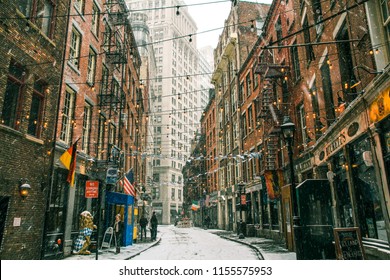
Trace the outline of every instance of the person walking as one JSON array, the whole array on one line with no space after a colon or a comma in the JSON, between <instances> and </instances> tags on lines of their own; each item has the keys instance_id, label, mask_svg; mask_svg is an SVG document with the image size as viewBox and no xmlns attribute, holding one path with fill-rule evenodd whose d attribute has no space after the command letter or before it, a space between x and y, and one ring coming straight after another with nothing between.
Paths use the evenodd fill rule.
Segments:
<instances>
[{"instance_id":1,"label":"person walking","mask_svg":"<svg viewBox=\"0 0 390 280\"><path fill-rule=\"evenodd\" d=\"M146 227L148 223L148 219L146 218L144 214L143 214L141 218L139 224L140 222L141 232L141 242L143 239L143 235L145 238L146 241Z\"/></svg>"},{"instance_id":2,"label":"person walking","mask_svg":"<svg viewBox=\"0 0 390 280\"><path fill-rule=\"evenodd\" d=\"M157 232L158 221L156 215L155 211L154 210L151 218L151 227L152 231L151 231L152 233L151 240L154 241L156 240Z\"/></svg>"},{"instance_id":3,"label":"person walking","mask_svg":"<svg viewBox=\"0 0 390 280\"><path fill-rule=\"evenodd\" d=\"M116 253L120 253L120 251L123 227L123 223L121 219L121 214L117 214L115 217L114 229L116 244Z\"/></svg>"},{"instance_id":4,"label":"person walking","mask_svg":"<svg viewBox=\"0 0 390 280\"><path fill-rule=\"evenodd\" d=\"M210 227L211 220L209 216L207 215L205 219L205 225L206 229L209 229Z\"/></svg>"}]
</instances>

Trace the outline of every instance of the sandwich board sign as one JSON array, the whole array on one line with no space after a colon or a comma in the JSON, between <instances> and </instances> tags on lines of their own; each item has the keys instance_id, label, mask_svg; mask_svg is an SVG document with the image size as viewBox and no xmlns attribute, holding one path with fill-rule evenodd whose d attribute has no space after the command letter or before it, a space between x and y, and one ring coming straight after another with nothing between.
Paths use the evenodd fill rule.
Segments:
<instances>
[{"instance_id":1,"label":"sandwich board sign","mask_svg":"<svg viewBox=\"0 0 390 280\"><path fill-rule=\"evenodd\" d=\"M104 248L110 248L111 246L111 244L114 233L113 227L108 227L105 232L103 237L102 246L101 244L101 249ZM115 239L115 243L116 243L116 239L114 238Z\"/></svg>"},{"instance_id":2,"label":"sandwich board sign","mask_svg":"<svg viewBox=\"0 0 390 280\"><path fill-rule=\"evenodd\" d=\"M351 227L349 228L334 228L334 232L336 249L336 253L337 259L342 260L364 260L365 258L360 231L359 227Z\"/></svg>"}]
</instances>

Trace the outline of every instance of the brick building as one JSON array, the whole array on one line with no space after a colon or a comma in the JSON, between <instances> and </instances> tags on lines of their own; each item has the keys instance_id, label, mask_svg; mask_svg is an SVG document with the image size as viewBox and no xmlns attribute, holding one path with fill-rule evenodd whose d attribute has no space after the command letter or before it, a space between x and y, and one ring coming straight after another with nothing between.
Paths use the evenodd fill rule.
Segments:
<instances>
[{"instance_id":1,"label":"brick building","mask_svg":"<svg viewBox=\"0 0 390 280\"><path fill-rule=\"evenodd\" d=\"M69 19L61 92L60 110L58 116L53 172L45 229L45 258L52 258L59 254L64 256L71 254L73 242L79 233L79 214L85 210L91 211L98 228L93 237L94 241L103 237L104 229L112 224L116 213L121 213L126 222L128 215L133 215L125 205L114 203L107 198L108 193L123 198L123 188L116 184L117 180L123 177L124 173L133 168L136 180L140 167L132 154L138 144L136 137L138 123L142 121L138 116L139 110L143 110L142 104L137 103L141 99L139 85L139 69L141 62L128 17L128 10L124 1L109 2L103 1L71 1ZM73 187L68 184L67 179L68 171L59 160L60 156L77 140L77 157L75 183ZM89 180L99 181L99 198L86 198L86 185ZM123 243L128 246L132 241L133 231L126 226ZM61 242L59 249L54 244Z\"/></svg>"},{"instance_id":2,"label":"brick building","mask_svg":"<svg viewBox=\"0 0 390 280\"><path fill-rule=\"evenodd\" d=\"M218 196L225 199L219 199L219 204L218 223L221 228L231 230L235 229L238 217L236 211L236 186L242 179L242 157L243 151L241 145L242 134L241 133L240 122L241 116L240 107L242 100L241 93L238 88L238 73L246 59L250 53L257 40L256 26L261 26L268 11L270 5L240 1L232 8L219 39L218 45L214 51L214 59L215 69L212 77L212 81L216 89L216 101L217 113L216 122L218 165Z\"/></svg>"},{"instance_id":3,"label":"brick building","mask_svg":"<svg viewBox=\"0 0 390 280\"><path fill-rule=\"evenodd\" d=\"M205 138L205 168L207 172L206 177L207 182L206 185L206 192L209 197L207 208L207 212L212 222L212 226L217 226L218 220L218 175L217 144L216 122L216 118L217 110L215 100L215 90L211 88L210 93L209 102L203 113L201 120L201 131Z\"/></svg>"},{"instance_id":4,"label":"brick building","mask_svg":"<svg viewBox=\"0 0 390 280\"><path fill-rule=\"evenodd\" d=\"M68 14L69 1L2 1L0 15L0 54L2 58L0 64L0 167L0 201L1 205L0 234L0 259L41 259L42 240L47 199L50 187L53 142L55 133L58 101L60 94L62 65L67 21L67 17L59 16ZM31 187L26 198L22 198L19 192L19 187L23 184L27 184ZM44 11L42 17L40 11Z\"/></svg>"},{"instance_id":5,"label":"brick building","mask_svg":"<svg viewBox=\"0 0 390 280\"><path fill-rule=\"evenodd\" d=\"M306 249L300 257L310 259L335 258L333 228L359 227L363 237L363 243L367 259L389 259L389 198L388 151L388 99L388 73L389 51L386 43L388 36L380 27L387 18L387 9L372 1L366 6L358 3L348 6L327 2L313 1L309 4L304 1L273 1L254 49L240 69L241 123L243 153L251 154L252 149L262 156L256 161L248 161L242 176L246 183L247 203L246 217L247 234L271 237L285 241L288 248L295 251L299 243ZM295 125L294 143L292 147L293 161L289 161L287 144L280 133L285 116L289 116ZM293 216L299 214L305 238L294 243ZM295 186L299 193L299 205L295 202L298 212L294 211Z\"/></svg>"}]
</instances>

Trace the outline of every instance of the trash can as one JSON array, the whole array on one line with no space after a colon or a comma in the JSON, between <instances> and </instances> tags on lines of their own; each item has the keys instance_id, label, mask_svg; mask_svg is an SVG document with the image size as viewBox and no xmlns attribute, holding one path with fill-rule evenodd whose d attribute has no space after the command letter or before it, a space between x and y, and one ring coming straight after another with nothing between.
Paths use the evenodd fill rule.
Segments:
<instances>
[{"instance_id":1,"label":"trash can","mask_svg":"<svg viewBox=\"0 0 390 280\"><path fill-rule=\"evenodd\" d=\"M238 234L242 233L245 237L247 232L246 224L245 222L239 223L241 222L237 222L237 234Z\"/></svg>"},{"instance_id":2,"label":"trash can","mask_svg":"<svg viewBox=\"0 0 390 280\"><path fill-rule=\"evenodd\" d=\"M253 224L247 224L246 227L246 232L248 237L255 237L256 235L255 225Z\"/></svg>"}]
</instances>

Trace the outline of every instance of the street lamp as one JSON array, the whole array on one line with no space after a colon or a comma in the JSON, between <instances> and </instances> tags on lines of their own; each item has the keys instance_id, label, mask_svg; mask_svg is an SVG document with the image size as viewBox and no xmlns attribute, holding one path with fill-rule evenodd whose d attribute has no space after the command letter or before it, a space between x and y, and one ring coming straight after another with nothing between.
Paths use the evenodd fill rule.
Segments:
<instances>
[{"instance_id":1,"label":"street lamp","mask_svg":"<svg viewBox=\"0 0 390 280\"><path fill-rule=\"evenodd\" d=\"M283 123L280 127L283 135L284 140L287 144L290 170L291 182L292 193L291 198L293 209L293 225L294 239L296 254L298 260L303 259L302 236L302 228L300 224L300 219L298 211L297 196L297 192L295 182L295 178L293 160L293 152L292 148L293 144L295 128L295 124L291 120L290 116L284 116Z\"/></svg>"},{"instance_id":2,"label":"street lamp","mask_svg":"<svg viewBox=\"0 0 390 280\"><path fill-rule=\"evenodd\" d=\"M245 238L242 228L243 230L243 222L242 211L243 205L246 205L245 187L245 183L241 182L238 185L239 204L240 208L240 218L238 230L238 237L239 239L243 239Z\"/></svg>"}]
</instances>

